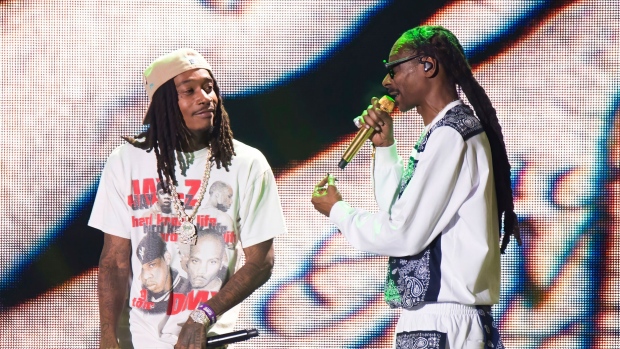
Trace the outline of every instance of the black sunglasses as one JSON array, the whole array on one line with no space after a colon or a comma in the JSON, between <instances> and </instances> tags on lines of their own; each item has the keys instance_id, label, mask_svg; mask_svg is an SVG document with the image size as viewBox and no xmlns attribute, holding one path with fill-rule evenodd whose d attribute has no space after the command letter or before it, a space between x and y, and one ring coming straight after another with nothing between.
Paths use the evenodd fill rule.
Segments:
<instances>
[{"instance_id":1,"label":"black sunglasses","mask_svg":"<svg viewBox=\"0 0 620 349\"><path fill-rule=\"evenodd\" d=\"M416 55L405 57L391 62L387 62L387 60L383 60L383 63L388 71L388 75L389 74L391 78L394 78L395 72L394 74L393 68L398 65L403 63L423 56L424 55L417 54Z\"/></svg>"}]
</instances>

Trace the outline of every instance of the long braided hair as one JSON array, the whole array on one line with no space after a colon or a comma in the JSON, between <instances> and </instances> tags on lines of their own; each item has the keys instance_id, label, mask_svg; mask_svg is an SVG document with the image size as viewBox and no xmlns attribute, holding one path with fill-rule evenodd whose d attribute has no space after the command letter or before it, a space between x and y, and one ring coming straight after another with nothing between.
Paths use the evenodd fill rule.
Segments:
<instances>
[{"instance_id":1,"label":"long braided hair","mask_svg":"<svg viewBox=\"0 0 620 349\"><path fill-rule=\"evenodd\" d=\"M170 194L169 182L178 185L175 173L176 162L177 158L184 175L190 160L186 154L190 148L192 135L186 125L178 104L178 94L173 79L170 79L156 90L146 113L146 118L149 122L148 129L134 137L122 137L134 146L149 152L154 150L156 156L158 177L165 191ZM211 72L207 70L214 83L213 87L219 102L216 107L213 127L208 137L207 141L212 151L211 158L207 161L215 161L218 169L223 166L228 172L232 159L235 154L233 144L233 135L230 125L229 117L224 107L219 87Z\"/></svg>"},{"instance_id":2,"label":"long braided hair","mask_svg":"<svg viewBox=\"0 0 620 349\"><path fill-rule=\"evenodd\" d=\"M493 169L495 177L495 186L497 198L499 222L501 223L504 215L504 231L500 251L504 253L512 234L520 246L521 242L517 217L514 211L513 195L511 185L510 166L501 128L495 111L487 94L474 77L470 66L466 58L463 48L453 33L441 26L419 26L404 33L398 41L401 45L400 49L404 49L437 59L446 71L446 75L455 83L459 85L474 109L489 140L492 156Z\"/></svg>"}]
</instances>

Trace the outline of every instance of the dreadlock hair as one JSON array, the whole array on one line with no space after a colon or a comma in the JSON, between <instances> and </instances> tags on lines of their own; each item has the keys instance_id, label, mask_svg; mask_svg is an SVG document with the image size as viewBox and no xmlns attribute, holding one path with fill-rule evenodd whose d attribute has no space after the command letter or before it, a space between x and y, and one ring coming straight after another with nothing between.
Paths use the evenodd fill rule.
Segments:
<instances>
[{"instance_id":1,"label":"dreadlock hair","mask_svg":"<svg viewBox=\"0 0 620 349\"><path fill-rule=\"evenodd\" d=\"M189 158L181 152L188 152L192 143L192 135L186 125L178 104L178 94L172 78L162 85L155 91L145 117L149 122L149 127L143 132L134 137L122 137L137 148L143 149L149 152L154 150L156 156L158 177L165 191L170 194L169 182L178 185L175 173L176 161L177 157L184 175L188 166ZM223 166L228 172L232 159L235 154L233 144L233 135L230 125L229 117L224 107L222 97L217 83L210 71L208 72L214 83L213 87L219 102L216 107L213 127L208 137L207 142L212 149L211 158L207 161L215 161L218 169Z\"/></svg>"},{"instance_id":2,"label":"dreadlock hair","mask_svg":"<svg viewBox=\"0 0 620 349\"><path fill-rule=\"evenodd\" d=\"M496 113L487 94L474 77L470 66L466 58L463 48L453 33L441 26L420 26L405 32L399 40L401 50L407 50L435 59L442 64L446 74L454 83L459 85L474 109L489 140L491 150L497 200L499 220L500 224L504 215L504 232L500 252L504 253L510 239L510 235L514 235L520 246L521 242L517 217L514 211L513 195L511 186L510 167L502 132Z\"/></svg>"}]
</instances>

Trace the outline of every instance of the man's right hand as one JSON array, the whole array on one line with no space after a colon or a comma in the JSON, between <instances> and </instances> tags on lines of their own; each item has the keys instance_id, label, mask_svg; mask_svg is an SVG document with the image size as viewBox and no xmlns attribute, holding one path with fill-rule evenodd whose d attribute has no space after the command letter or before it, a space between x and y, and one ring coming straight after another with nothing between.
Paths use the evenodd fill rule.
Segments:
<instances>
[{"instance_id":1,"label":"man's right hand","mask_svg":"<svg viewBox=\"0 0 620 349\"><path fill-rule=\"evenodd\" d=\"M371 105L362 113L361 117L363 121L362 127L366 127L373 128L375 131L370 139L376 147L385 147L393 145L395 141L393 133L393 119L388 113L381 109L378 101L380 100L374 96L371 100Z\"/></svg>"},{"instance_id":2,"label":"man's right hand","mask_svg":"<svg viewBox=\"0 0 620 349\"><path fill-rule=\"evenodd\" d=\"M206 330L205 325L195 322L190 318L182 327L181 331L178 337L177 343L174 347L174 349L206 349Z\"/></svg>"}]
</instances>

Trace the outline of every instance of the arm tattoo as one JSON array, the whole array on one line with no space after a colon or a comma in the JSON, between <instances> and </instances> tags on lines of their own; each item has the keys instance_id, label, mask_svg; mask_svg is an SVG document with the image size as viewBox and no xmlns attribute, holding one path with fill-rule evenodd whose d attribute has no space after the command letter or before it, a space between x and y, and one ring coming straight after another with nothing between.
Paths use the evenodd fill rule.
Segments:
<instances>
[{"instance_id":1,"label":"arm tattoo","mask_svg":"<svg viewBox=\"0 0 620 349\"><path fill-rule=\"evenodd\" d=\"M116 332L118 321L126 299L128 282L130 274L131 240L109 235L111 234L104 234L104 244L99 263L98 288L100 320L100 326L102 341L107 340L116 340Z\"/></svg>"}]
</instances>

